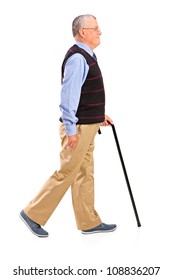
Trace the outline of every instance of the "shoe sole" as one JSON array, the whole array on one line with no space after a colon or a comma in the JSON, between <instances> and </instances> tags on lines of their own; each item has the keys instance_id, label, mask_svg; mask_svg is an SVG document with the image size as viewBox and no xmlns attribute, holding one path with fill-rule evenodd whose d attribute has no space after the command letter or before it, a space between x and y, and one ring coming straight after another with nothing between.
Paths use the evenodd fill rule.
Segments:
<instances>
[{"instance_id":1,"label":"shoe sole","mask_svg":"<svg viewBox=\"0 0 173 280\"><path fill-rule=\"evenodd\" d=\"M81 233L85 235L97 233L106 233L115 231L117 228L116 226L114 229L108 230L97 230L89 232L87 232L81 231Z\"/></svg>"},{"instance_id":2,"label":"shoe sole","mask_svg":"<svg viewBox=\"0 0 173 280\"><path fill-rule=\"evenodd\" d=\"M19 216L21 219L29 229L32 233L38 237L44 237L42 238L47 237L49 236L47 235L40 235L36 233L32 230L28 224L22 216L20 213Z\"/></svg>"}]
</instances>

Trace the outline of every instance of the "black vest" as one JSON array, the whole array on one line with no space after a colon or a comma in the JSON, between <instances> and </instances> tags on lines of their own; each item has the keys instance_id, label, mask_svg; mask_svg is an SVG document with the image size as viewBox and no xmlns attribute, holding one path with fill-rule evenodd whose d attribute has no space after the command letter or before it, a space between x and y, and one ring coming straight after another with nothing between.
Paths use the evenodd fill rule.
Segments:
<instances>
[{"instance_id":1,"label":"black vest","mask_svg":"<svg viewBox=\"0 0 173 280\"><path fill-rule=\"evenodd\" d=\"M69 57L76 53L79 53L84 56L86 60L89 67L89 69L88 74L84 83L81 89L81 92L79 104L77 111L76 116L78 119L78 123L76 124L84 124L99 123L104 121L105 117L105 94L103 81L101 72L99 67L97 63L92 56L89 55L85 50L81 48L76 45L73 45L67 52L64 59L62 66L62 78L63 80L64 71L66 62Z\"/></svg>"}]
</instances>

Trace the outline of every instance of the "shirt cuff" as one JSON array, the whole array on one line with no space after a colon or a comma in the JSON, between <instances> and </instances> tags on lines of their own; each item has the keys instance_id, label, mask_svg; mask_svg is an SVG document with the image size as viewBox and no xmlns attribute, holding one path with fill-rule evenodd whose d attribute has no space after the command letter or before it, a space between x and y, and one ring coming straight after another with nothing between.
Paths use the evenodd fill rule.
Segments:
<instances>
[{"instance_id":1,"label":"shirt cuff","mask_svg":"<svg viewBox=\"0 0 173 280\"><path fill-rule=\"evenodd\" d=\"M76 124L65 124L66 135L69 136L71 136L77 134Z\"/></svg>"}]
</instances>

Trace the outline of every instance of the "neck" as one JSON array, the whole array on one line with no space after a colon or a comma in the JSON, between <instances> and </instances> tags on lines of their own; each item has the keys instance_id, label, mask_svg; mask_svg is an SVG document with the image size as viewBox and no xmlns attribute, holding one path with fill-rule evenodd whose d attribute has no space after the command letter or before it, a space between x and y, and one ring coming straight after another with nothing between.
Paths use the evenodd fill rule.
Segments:
<instances>
[{"instance_id":1,"label":"neck","mask_svg":"<svg viewBox=\"0 0 173 280\"><path fill-rule=\"evenodd\" d=\"M94 48L94 47L88 44L85 39L79 36L76 36L75 39L75 41L80 42L86 44L92 51Z\"/></svg>"}]
</instances>

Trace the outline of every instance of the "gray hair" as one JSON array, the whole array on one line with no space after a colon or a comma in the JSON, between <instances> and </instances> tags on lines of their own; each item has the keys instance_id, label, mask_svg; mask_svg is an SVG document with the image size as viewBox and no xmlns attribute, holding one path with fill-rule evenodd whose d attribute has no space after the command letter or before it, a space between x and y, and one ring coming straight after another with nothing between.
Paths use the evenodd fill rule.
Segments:
<instances>
[{"instance_id":1,"label":"gray hair","mask_svg":"<svg viewBox=\"0 0 173 280\"><path fill-rule=\"evenodd\" d=\"M92 18L96 19L96 17L90 14L86 14L84 15L80 15L75 18L72 23L72 29L73 37L75 37L78 33L81 27L82 29L83 25L84 27L86 22L89 18L94 17Z\"/></svg>"}]
</instances>

